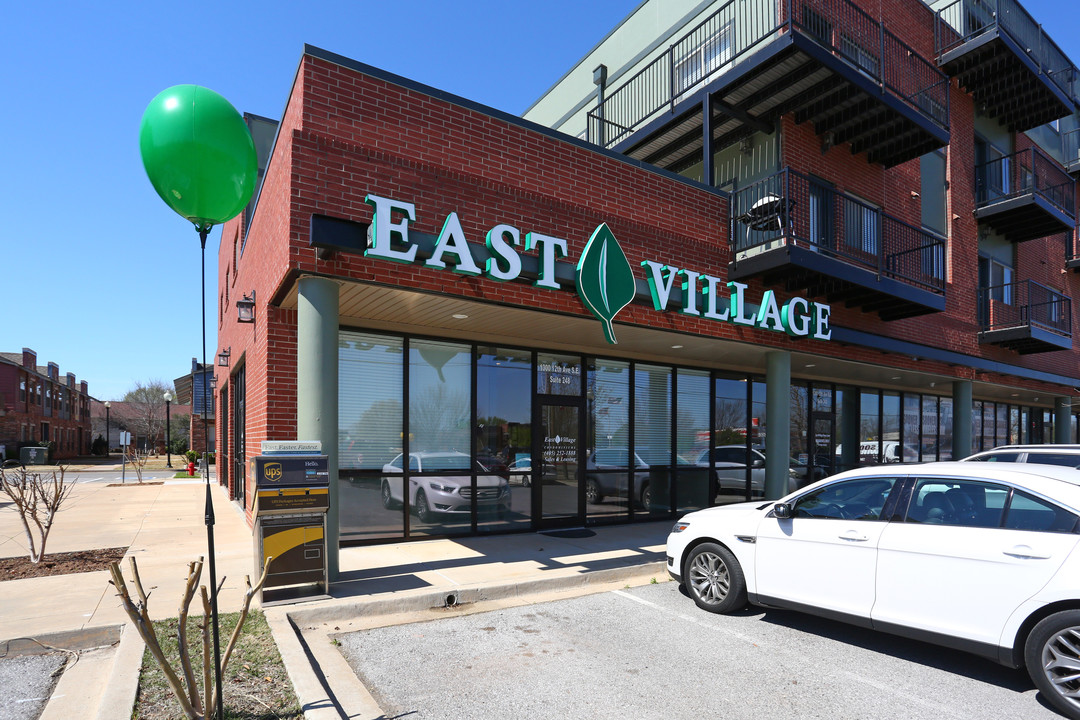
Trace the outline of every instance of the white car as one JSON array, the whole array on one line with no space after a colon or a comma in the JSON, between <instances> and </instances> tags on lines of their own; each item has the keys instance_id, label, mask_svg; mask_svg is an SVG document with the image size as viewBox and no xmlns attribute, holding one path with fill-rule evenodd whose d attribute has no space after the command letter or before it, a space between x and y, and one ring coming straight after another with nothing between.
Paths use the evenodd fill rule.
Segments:
<instances>
[{"instance_id":1,"label":"white car","mask_svg":"<svg viewBox=\"0 0 1080 720\"><path fill-rule=\"evenodd\" d=\"M469 456L459 451L442 452L416 452L409 455L409 503L422 523L432 522L437 515L470 516L473 492L469 471L471 461ZM497 475L477 474L475 498L478 512L496 511L504 515L510 511L511 497L508 480ZM390 509L399 506L403 501L403 455L400 454L384 466L381 493L383 507ZM475 468L478 473L488 473L486 468L476 462ZM439 475L432 475L427 473L444 473Z\"/></svg>"},{"instance_id":2,"label":"white car","mask_svg":"<svg viewBox=\"0 0 1080 720\"><path fill-rule=\"evenodd\" d=\"M674 527L667 541L668 570L703 610L729 613L751 603L799 610L979 654L1010 667L1025 667L1047 700L1072 718L1080 718L1080 475L1080 470L1053 466L952 462L868 467L841 473L776 501L745 503L711 508L686 515Z\"/></svg>"}]
</instances>

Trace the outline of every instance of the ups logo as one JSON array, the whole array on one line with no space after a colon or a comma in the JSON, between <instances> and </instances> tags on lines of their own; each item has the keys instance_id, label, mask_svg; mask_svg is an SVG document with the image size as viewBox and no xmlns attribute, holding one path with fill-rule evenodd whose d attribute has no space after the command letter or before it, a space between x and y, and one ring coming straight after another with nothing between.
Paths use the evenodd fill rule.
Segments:
<instances>
[{"instance_id":1,"label":"ups logo","mask_svg":"<svg viewBox=\"0 0 1080 720\"><path fill-rule=\"evenodd\" d=\"M264 466L264 476L268 481L275 482L281 479L282 475L282 468L280 463L269 463Z\"/></svg>"}]
</instances>

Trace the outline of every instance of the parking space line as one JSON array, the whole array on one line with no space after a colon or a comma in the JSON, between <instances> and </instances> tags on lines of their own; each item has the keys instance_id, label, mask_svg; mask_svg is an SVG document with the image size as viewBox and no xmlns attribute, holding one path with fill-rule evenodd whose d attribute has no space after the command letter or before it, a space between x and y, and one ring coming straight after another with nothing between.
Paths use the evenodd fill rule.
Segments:
<instances>
[{"instance_id":1,"label":"parking space line","mask_svg":"<svg viewBox=\"0 0 1080 720\"><path fill-rule=\"evenodd\" d=\"M615 590L615 594L653 608L666 614L672 615L678 618L709 629L723 633L744 641L755 646L759 646L762 644L753 638L735 631L704 622L694 616L671 610L655 603L635 596L622 590Z\"/></svg>"},{"instance_id":2,"label":"parking space line","mask_svg":"<svg viewBox=\"0 0 1080 720\"><path fill-rule=\"evenodd\" d=\"M913 703L934 711L942 717L961 719L971 719L971 715L959 712L954 708L904 692L888 685L850 671L840 670L840 673L854 680L908 702ZM734 637L758 647L764 647L764 643L755 640L751 637L726 628L721 627L690 615L675 611L622 590L615 590L614 594L652 608L702 627ZM774 647L773 652L788 652L782 648Z\"/></svg>"}]
</instances>

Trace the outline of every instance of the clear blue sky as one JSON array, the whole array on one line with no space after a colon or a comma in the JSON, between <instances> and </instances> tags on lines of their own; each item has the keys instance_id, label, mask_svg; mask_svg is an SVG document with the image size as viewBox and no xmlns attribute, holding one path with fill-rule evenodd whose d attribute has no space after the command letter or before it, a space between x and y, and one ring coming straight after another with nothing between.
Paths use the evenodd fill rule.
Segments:
<instances>
[{"instance_id":1,"label":"clear blue sky","mask_svg":"<svg viewBox=\"0 0 1080 720\"><path fill-rule=\"evenodd\" d=\"M14 3L7 8L0 32L4 106L0 116L0 168L4 174L0 204L3 210L0 351L37 350L40 365L51 361L89 383L92 396L116 400L137 381L170 380L189 371L191 358L201 356L199 309L199 252L196 232L159 199L146 179L138 153L137 132L143 109L161 89L185 82L215 89L241 110L279 119L305 42L518 115L637 5L639 0L470 1L455 3L427 0L233 3L219 2L153 3ZM1080 61L1079 23L1074 0L1028 0L1025 5L1076 63ZM214 355L218 230L207 243L208 317L207 358Z\"/></svg>"},{"instance_id":2,"label":"clear blue sky","mask_svg":"<svg viewBox=\"0 0 1080 720\"><path fill-rule=\"evenodd\" d=\"M0 205L3 209L0 351L36 350L41 366L51 361L88 383L93 397L116 400L137 381L170 380L190 371L191 357L201 357L199 306L199 246L196 232L157 197L144 173L138 150L138 126L146 105L162 89L182 82L203 85L223 94L237 109L279 119L306 42L514 114L519 114L638 4L639 0L547 0L542 3L486 0L458 3L427 0L232 3L197 0L171 6L160 3L12 3L5 12L0 34L4 100L0 118ZM215 352L218 229L207 242L208 361Z\"/></svg>"}]
</instances>

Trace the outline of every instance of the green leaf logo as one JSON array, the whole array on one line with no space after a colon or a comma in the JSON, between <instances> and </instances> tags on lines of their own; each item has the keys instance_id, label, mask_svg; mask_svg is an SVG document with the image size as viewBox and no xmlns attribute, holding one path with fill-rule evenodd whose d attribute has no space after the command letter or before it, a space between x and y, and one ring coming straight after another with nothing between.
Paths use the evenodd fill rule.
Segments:
<instances>
[{"instance_id":1,"label":"green leaf logo","mask_svg":"<svg viewBox=\"0 0 1080 720\"><path fill-rule=\"evenodd\" d=\"M633 300L636 292L634 275L630 264L613 234L606 224L602 222L592 234L577 264L576 275L578 293L587 308L602 322L606 339L610 344L617 344L612 323L614 317Z\"/></svg>"}]
</instances>

